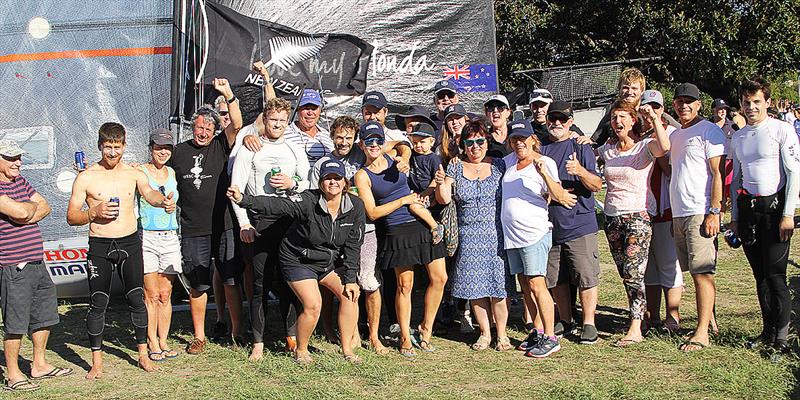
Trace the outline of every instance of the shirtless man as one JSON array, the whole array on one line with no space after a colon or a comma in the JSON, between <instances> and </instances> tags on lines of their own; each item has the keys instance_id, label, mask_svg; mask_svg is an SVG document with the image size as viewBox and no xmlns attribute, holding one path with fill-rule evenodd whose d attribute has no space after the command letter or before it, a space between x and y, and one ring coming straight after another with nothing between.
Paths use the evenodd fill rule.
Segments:
<instances>
[{"instance_id":1,"label":"shirtless man","mask_svg":"<svg viewBox=\"0 0 800 400\"><path fill-rule=\"evenodd\" d=\"M115 269L123 282L126 299L130 310L137 344L139 367L148 372L156 370L147 353L147 313L144 301L143 278L142 243L137 231L137 218L134 212L135 196L137 192L151 205L163 208L170 213L176 209L171 193L164 195L150 187L146 175L141 171L122 162L126 141L125 129L121 124L109 122L102 125L99 130L98 147L102 154L102 160L79 174L74 183L67 211L67 222L74 226L89 224L89 250L87 256L87 268L90 293L90 306L86 321L92 356L92 367L85 379L100 379L103 373L102 338L105 322L105 313L109 302L112 278ZM88 205L88 209L83 208L84 203Z\"/></svg>"}]
</instances>

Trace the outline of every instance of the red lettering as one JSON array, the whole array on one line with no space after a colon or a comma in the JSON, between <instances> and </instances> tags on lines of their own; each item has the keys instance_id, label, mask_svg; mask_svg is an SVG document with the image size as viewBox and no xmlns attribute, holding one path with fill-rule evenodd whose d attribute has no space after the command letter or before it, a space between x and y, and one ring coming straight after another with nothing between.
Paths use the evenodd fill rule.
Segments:
<instances>
[{"instance_id":1,"label":"red lettering","mask_svg":"<svg viewBox=\"0 0 800 400\"><path fill-rule=\"evenodd\" d=\"M48 261L61 261L63 260L61 256L60 251L56 250L46 250L42 253L44 254L44 258Z\"/></svg>"},{"instance_id":2,"label":"red lettering","mask_svg":"<svg viewBox=\"0 0 800 400\"><path fill-rule=\"evenodd\" d=\"M79 258L80 257L80 253L78 250L74 249L67 249L62 251L62 256L66 259L72 261L70 260L75 260Z\"/></svg>"}]
</instances>

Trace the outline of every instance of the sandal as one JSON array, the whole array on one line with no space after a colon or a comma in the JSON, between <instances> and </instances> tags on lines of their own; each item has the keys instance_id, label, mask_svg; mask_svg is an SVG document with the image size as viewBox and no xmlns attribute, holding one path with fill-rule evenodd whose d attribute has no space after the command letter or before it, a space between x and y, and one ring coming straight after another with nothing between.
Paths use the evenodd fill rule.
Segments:
<instances>
[{"instance_id":1,"label":"sandal","mask_svg":"<svg viewBox=\"0 0 800 400\"><path fill-rule=\"evenodd\" d=\"M4 390L20 392L26 392L35 391L40 389L39 385L30 381L25 379L12 383L10 381L6 381L6 385L4 386Z\"/></svg>"},{"instance_id":2,"label":"sandal","mask_svg":"<svg viewBox=\"0 0 800 400\"><path fill-rule=\"evenodd\" d=\"M495 350L498 351L504 351L513 349L514 347L511 343L509 337L505 336L506 337L499 337L495 346Z\"/></svg>"},{"instance_id":3,"label":"sandal","mask_svg":"<svg viewBox=\"0 0 800 400\"><path fill-rule=\"evenodd\" d=\"M362 360L359 356L354 354L349 354L351 355L345 355L344 358L348 363L359 365L357 364L362 364Z\"/></svg>"},{"instance_id":4,"label":"sandal","mask_svg":"<svg viewBox=\"0 0 800 400\"><path fill-rule=\"evenodd\" d=\"M416 353L413 348L402 348L401 346L400 351L400 355L407 358L411 359L415 358L417 354Z\"/></svg>"},{"instance_id":5,"label":"sandal","mask_svg":"<svg viewBox=\"0 0 800 400\"><path fill-rule=\"evenodd\" d=\"M481 351L485 350L489 348L491 342L491 338L486 336L480 335L476 342L471 345L471 349L475 351Z\"/></svg>"},{"instance_id":6,"label":"sandal","mask_svg":"<svg viewBox=\"0 0 800 400\"><path fill-rule=\"evenodd\" d=\"M686 353L703 350L709 346L700 342L688 340L678 346L678 349L685 353ZM695 346L699 348L692 349L688 349L689 346Z\"/></svg>"},{"instance_id":7,"label":"sandal","mask_svg":"<svg viewBox=\"0 0 800 400\"><path fill-rule=\"evenodd\" d=\"M165 361L166 357L163 353L163 351L155 351L157 352L148 351L148 357L151 361L158 362Z\"/></svg>"},{"instance_id":8,"label":"sandal","mask_svg":"<svg viewBox=\"0 0 800 400\"><path fill-rule=\"evenodd\" d=\"M52 370L45 374L37 377L31 376L31 380L40 380L67 376L72 375L74 371L70 368L54 367Z\"/></svg>"},{"instance_id":9,"label":"sandal","mask_svg":"<svg viewBox=\"0 0 800 400\"><path fill-rule=\"evenodd\" d=\"M436 349L429 341L422 339L421 329L418 326L416 335L411 335L411 341L413 346L425 352L430 353L434 352Z\"/></svg>"},{"instance_id":10,"label":"sandal","mask_svg":"<svg viewBox=\"0 0 800 400\"><path fill-rule=\"evenodd\" d=\"M163 350L162 351L162 356L163 354L166 359L172 359L178 357L179 353L177 351L170 349L165 349Z\"/></svg>"},{"instance_id":11,"label":"sandal","mask_svg":"<svg viewBox=\"0 0 800 400\"><path fill-rule=\"evenodd\" d=\"M432 238L432 242L434 245L438 244L443 240L444 234L444 226L440 224L437 225L437 226L431 229Z\"/></svg>"},{"instance_id":12,"label":"sandal","mask_svg":"<svg viewBox=\"0 0 800 400\"><path fill-rule=\"evenodd\" d=\"M618 348L622 348L634 345L642 342L643 340L624 339L620 339L613 343L613 346Z\"/></svg>"}]
</instances>

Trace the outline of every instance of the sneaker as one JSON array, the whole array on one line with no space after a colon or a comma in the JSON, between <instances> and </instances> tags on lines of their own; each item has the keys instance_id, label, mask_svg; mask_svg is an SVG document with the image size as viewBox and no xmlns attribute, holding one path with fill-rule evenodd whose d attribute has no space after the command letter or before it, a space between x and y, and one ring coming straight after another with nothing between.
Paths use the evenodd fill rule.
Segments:
<instances>
[{"instance_id":1,"label":"sneaker","mask_svg":"<svg viewBox=\"0 0 800 400\"><path fill-rule=\"evenodd\" d=\"M598 340L598 332L595 326L586 324L582 326L580 338L580 344L584 344L588 345L595 344Z\"/></svg>"},{"instance_id":2,"label":"sneaker","mask_svg":"<svg viewBox=\"0 0 800 400\"><path fill-rule=\"evenodd\" d=\"M195 338L189 345L186 350L187 354L194 355L198 355L204 352L204 349L207 342L206 340L201 341Z\"/></svg>"},{"instance_id":3,"label":"sneaker","mask_svg":"<svg viewBox=\"0 0 800 400\"><path fill-rule=\"evenodd\" d=\"M523 351L528 351L537 343L539 339L539 335L538 331L534 328L530 332L526 339L521 342L517 347L518 350Z\"/></svg>"},{"instance_id":4,"label":"sneaker","mask_svg":"<svg viewBox=\"0 0 800 400\"><path fill-rule=\"evenodd\" d=\"M469 312L466 312L460 316L459 320L460 328L459 327L460 333L470 333L474 332L474 327L473 327L471 318Z\"/></svg>"},{"instance_id":5,"label":"sneaker","mask_svg":"<svg viewBox=\"0 0 800 400\"><path fill-rule=\"evenodd\" d=\"M761 331L763 332L760 335L754 338L752 338L745 342L745 347L749 349L757 349L765 347L774 342L774 332Z\"/></svg>"},{"instance_id":6,"label":"sneaker","mask_svg":"<svg viewBox=\"0 0 800 400\"><path fill-rule=\"evenodd\" d=\"M565 335L575 335L577 331L574 322L569 322L561 320L554 325L554 335L561 339Z\"/></svg>"},{"instance_id":7,"label":"sneaker","mask_svg":"<svg viewBox=\"0 0 800 400\"><path fill-rule=\"evenodd\" d=\"M554 353L559 351L561 347L557 338L554 339L550 337L542 335L534 346L524 354L529 357L540 358L544 358L549 356Z\"/></svg>"},{"instance_id":8,"label":"sneaker","mask_svg":"<svg viewBox=\"0 0 800 400\"><path fill-rule=\"evenodd\" d=\"M223 322L218 321L214 325L211 332L208 337L213 340L220 340L228 336L228 332L227 325Z\"/></svg>"}]
</instances>

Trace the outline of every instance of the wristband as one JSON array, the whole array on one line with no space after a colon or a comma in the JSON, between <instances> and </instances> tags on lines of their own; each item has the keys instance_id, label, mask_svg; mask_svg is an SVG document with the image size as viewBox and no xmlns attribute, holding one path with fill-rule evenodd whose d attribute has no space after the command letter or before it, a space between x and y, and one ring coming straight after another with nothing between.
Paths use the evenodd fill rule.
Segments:
<instances>
[{"instance_id":1,"label":"wristband","mask_svg":"<svg viewBox=\"0 0 800 400\"><path fill-rule=\"evenodd\" d=\"M237 95L232 95L234 96L231 99L227 99L225 100L227 104L230 104L239 99L235 96Z\"/></svg>"}]
</instances>

